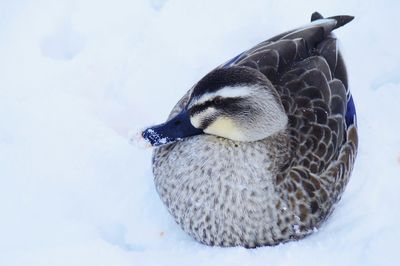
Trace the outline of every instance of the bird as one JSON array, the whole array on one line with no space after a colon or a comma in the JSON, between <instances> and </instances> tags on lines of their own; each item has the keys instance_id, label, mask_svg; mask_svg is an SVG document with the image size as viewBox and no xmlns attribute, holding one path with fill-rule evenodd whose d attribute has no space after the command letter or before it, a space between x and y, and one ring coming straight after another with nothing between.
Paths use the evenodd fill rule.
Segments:
<instances>
[{"instance_id":1,"label":"bird","mask_svg":"<svg viewBox=\"0 0 400 266\"><path fill-rule=\"evenodd\" d=\"M258 44L215 68L197 82L177 103L164 123L147 128L141 132L142 137L153 146L152 168L156 190L169 212L180 227L197 241L206 245L226 247L241 246L247 248L275 245L301 239L319 230L330 215L340 199L349 180L357 156L358 139L356 111L352 95L349 89L346 67L333 31L353 20L353 16L335 16L324 18L319 12L313 12L310 24L283 33Z\"/></svg>"}]
</instances>

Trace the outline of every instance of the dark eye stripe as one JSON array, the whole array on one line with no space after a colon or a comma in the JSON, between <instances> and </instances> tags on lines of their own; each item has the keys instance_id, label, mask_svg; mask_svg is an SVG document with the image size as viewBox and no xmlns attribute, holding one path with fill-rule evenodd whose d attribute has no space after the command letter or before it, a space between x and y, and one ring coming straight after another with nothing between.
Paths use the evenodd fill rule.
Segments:
<instances>
[{"instance_id":1,"label":"dark eye stripe","mask_svg":"<svg viewBox=\"0 0 400 266\"><path fill-rule=\"evenodd\" d=\"M213 121L214 123L214 121L216 117L212 117L210 118L206 118L206 119L202 121L201 126L202 129L204 129L208 127Z\"/></svg>"},{"instance_id":2,"label":"dark eye stripe","mask_svg":"<svg viewBox=\"0 0 400 266\"><path fill-rule=\"evenodd\" d=\"M201 104L195 105L189 109L189 111L191 115L202 112L203 111L208 108L208 107L213 106L213 102L210 100L211 101L207 101Z\"/></svg>"},{"instance_id":3,"label":"dark eye stripe","mask_svg":"<svg viewBox=\"0 0 400 266\"><path fill-rule=\"evenodd\" d=\"M217 109L223 110L240 101L244 99L241 97L229 98L225 98L218 96L210 100L209 100L201 104L195 105L189 109L189 111L191 115L202 112L203 111L209 107L213 107Z\"/></svg>"}]
</instances>

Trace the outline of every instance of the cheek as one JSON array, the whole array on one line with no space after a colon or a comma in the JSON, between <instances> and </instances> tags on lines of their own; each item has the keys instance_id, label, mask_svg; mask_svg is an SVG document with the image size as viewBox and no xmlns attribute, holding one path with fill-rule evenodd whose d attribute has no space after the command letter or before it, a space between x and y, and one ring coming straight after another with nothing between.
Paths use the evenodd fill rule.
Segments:
<instances>
[{"instance_id":1,"label":"cheek","mask_svg":"<svg viewBox=\"0 0 400 266\"><path fill-rule=\"evenodd\" d=\"M242 133L240 128L229 118L218 118L206 128L205 127L204 132L210 134L219 136L234 140L243 140L243 133Z\"/></svg>"}]
</instances>

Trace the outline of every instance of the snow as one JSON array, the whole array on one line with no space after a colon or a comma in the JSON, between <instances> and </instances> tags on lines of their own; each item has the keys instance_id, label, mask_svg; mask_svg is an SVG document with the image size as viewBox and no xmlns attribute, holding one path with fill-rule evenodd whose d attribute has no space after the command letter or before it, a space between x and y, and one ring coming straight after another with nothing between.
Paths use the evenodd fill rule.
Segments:
<instances>
[{"instance_id":1,"label":"snow","mask_svg":"<svg viewBox=\"0 0 400 266\"><path fill-rule=\"evenodd\" d=\"M400 7L399 1L306 1L302 2L257 0L253 1L187 1L181 0L117 1L17 0L0 1L0 265L251 265L395 265L400 235L400 192L400 126L398 122L400 111L400 70L399 35L391 33L400 26L397 18ZM315 9L326 15L353 14L357 19L337 31L348 66L351 87L357 108L360 137L359 153L352 178L333 215L323 227L306 239L282 245L255 249L207 247L194 241L177 226L162 204L154 188L151 171L151 150L130 145L130 134L148 125L163 122L176 101L199 79L211 69L270 36L306 23Z\"/></svg>"}]
</instances>

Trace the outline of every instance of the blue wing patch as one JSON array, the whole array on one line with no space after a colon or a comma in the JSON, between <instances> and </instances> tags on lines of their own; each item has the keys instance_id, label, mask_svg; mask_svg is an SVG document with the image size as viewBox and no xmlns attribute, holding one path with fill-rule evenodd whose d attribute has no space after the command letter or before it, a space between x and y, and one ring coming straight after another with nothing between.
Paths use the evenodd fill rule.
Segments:
<instances>
[{"instance_id":1,"label":"blue wing patch","mask_svg":"<svg viewBox=\"0 0 400 266\"><path fill-rule=\"evenodd\" d=\"M356 111L352 95L350 93L350 96L347 102L347 108L345 118L346 119L346 123L347 127L348 127L354 124L356 125Z\"/></svg>"}]
</instances>

